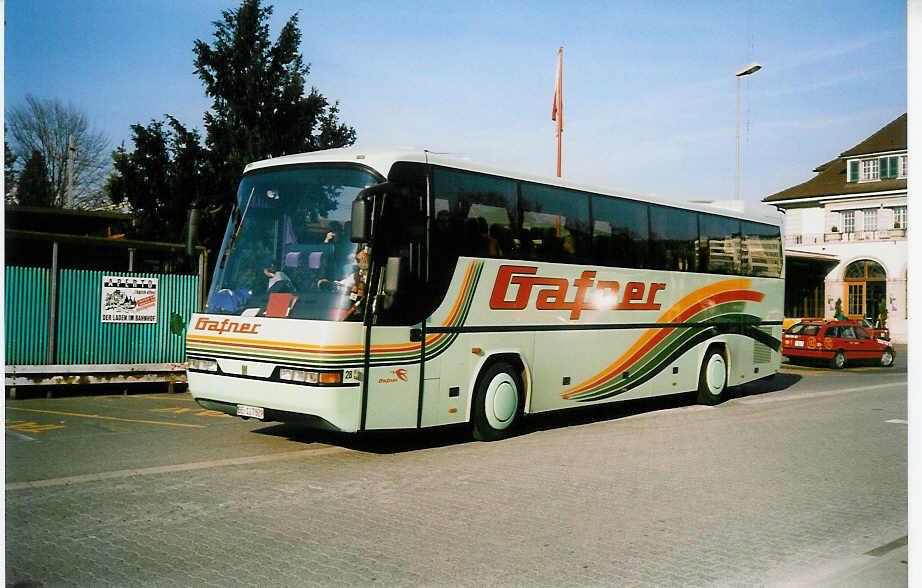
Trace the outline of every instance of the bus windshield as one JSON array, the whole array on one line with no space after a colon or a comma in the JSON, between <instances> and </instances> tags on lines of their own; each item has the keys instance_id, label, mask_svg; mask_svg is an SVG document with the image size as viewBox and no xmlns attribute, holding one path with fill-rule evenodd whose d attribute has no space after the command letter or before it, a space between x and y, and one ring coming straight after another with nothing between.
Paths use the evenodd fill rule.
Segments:
<instances>
[{"instance_id":1,"label":"bus windshield","mask_svg":"<svg viewBox=\"0 0 922 588\"><path fill-rule=\"evenodd\" d=\"M359 190L379 182L370 172L354 168L305 167L277 169L251 173L243 177L238 190L236 210L228 225L208 299L207 312L217 314L280 317L320 320L361 320L359 309L364 299L368 257L365 245L349 242L351 204Z\"/></svg>"}]
</instances>

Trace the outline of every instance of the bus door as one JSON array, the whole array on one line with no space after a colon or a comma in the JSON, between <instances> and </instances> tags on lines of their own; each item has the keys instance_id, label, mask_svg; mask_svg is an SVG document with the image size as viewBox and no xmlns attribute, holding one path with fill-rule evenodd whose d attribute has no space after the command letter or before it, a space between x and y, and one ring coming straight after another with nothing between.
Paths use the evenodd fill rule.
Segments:
<instances>
[{"instance_id":1,"label":"bus door","mask_svg":"<svg viewBox=\"0 0 922 588\"><path fill-rule=\"evenodd\" d=\"M403 188L378 196L375 211L376 224L371 247L372 264L369 287L371 310L366 316L365 361L368 368L366 373L364 422L367 429L414 428L418 425L421 382L423 377L422 354L424 342L410 334L420 324L424 298L422 253L425 230L425 215L421 208L421 199L410 190Z\"/></svg>"}]
</instances>

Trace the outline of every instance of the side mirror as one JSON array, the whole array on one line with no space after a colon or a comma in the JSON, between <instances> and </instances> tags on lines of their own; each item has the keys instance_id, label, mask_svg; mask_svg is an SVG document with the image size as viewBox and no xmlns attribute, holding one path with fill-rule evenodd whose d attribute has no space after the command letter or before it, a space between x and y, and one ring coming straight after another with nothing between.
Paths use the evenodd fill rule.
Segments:
<instances>
[{"instance_id":1,"label":"side mirror","mask_svg":"<svg viewBox=\"0 0 922 588\"><path fill-rule=\"evenodd\" d=\"M350 240L355 243L366 242L372 242L372 230L373 196L380 194L384 194L396 188L391 182L384 182L366 188L360 191L356 196L352 204L351 221Z\"/></svg>"},{"instance_id":2,"label":"side mirror","mask_svg":"<svg viewBox=\"0 0 922 588\"><path fill-rule=\"evenodd\" d=\"M369 242L371 237L371 213L372 203L364 198L361 192L352 203L350 240L354 243Z\"/></svg>"},{"instance_id":3,"label":"side mirror","mask_svg":"<svg viewBox=\"0 0 922 588\"><path fill-rule=\"evenodd\" d=\"M389 296L393 296L399 291L400 279L404 265L404 261L402 257L388 257L386 265L384 283L384 292Z\"/></svg>"},{"instance_id":4,"label":"side mirror","mask_svg":"<svg viewBox=\"0 0 922 588\"><path fill-rule=\"evenodd\" d=\"M182 316L177 313L173 312L170 317L169 325L171 333L178 336L182 336L186 328L185 322Z\"/></svg>"}]
</instances>

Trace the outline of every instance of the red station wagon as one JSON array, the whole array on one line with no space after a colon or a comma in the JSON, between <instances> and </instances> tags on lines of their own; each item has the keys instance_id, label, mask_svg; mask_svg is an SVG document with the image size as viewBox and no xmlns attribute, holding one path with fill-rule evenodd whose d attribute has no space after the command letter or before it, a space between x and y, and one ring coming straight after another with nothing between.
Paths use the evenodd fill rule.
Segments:
<instances>
[{"instance_id":1,"label":"red station wagon","mask_svg":"<svg viewBox=\"0 0 922 588\"><path fill-rule=\"evenodd\" d=\"M867 318L864 318L857 322L867 330L872 338L890 340L889 329L885 328L879 328L876 323L878 322Z\"/></svg>"},{"instance_id":2,"label":"red station wagon","mask_svg":"<svg viewBox=\"0 0 922 588\"><path fill-rule=\"evenodd\" d=\"M871 336L869 332L855 321L843 320L823 323L811 322L803 322L795 324L784 333L782 353L793 363L804 360L827 360L830 366L837 369L844 367L847 362L858 360L868 360L876 362L883 367L893 366L894 352L889 341Z\"/></svg>"}]
</instances>

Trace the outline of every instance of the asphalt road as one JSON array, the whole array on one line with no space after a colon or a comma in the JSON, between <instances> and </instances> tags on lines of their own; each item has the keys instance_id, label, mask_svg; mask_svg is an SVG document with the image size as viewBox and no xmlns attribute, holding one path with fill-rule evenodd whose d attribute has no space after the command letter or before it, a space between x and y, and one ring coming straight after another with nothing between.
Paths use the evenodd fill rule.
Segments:
<instances>
[{"instance_id":1,"label":"asphalt road","mask_svg":"<svg viewBox=\"0 0 922 588\"><path fill-rule=\"evenodd\" d=\"M735 389L728 401L717 407L696 406L688 395L531 418L518 437L495 443L471 442L462 428L358 437L319 434L285 425L240 420L200 409L185 392L6 400L6 585L28 586L352 585L657 586L847 585L903 586L907 585L907 401L905 352L892 370L866 367L837 371L787 365L775 378Z\"/></svg>"}]
</instances>

